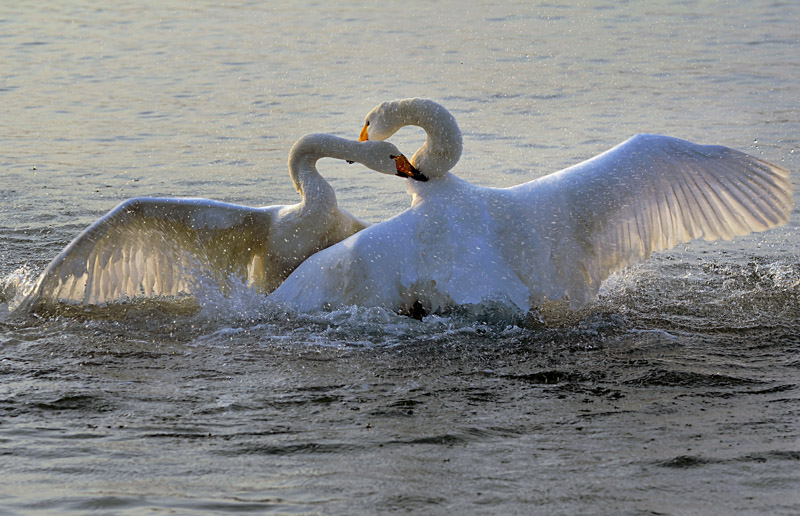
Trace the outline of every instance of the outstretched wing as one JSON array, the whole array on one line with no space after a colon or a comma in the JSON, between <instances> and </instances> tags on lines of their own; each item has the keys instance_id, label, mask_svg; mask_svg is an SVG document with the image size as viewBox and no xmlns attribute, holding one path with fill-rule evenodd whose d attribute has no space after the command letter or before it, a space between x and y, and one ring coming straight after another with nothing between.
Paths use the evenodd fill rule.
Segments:
<instances>
[{"instance_id":1,"label":"outstretched wing","mask_svg":"<svg viewBox=\"0 0 800 516\"><path fill-rule=\"evenodd\" d=\"M602 281L614 272L628 265L645 260L654 252L668 249L678 244L700 238L705 240L726 239L768 229L788 221L792 206L792 189L788 170L727 147L698 145L684 140L658 135L638 135L604 153L575 166L518 187L522 190L531 189L525 200L533 204L538 217L549 210L552 216L535 229L548 244L560 280L573 305L582 305L595 295Z\"/></svg>"},{"instance_id":2,"label":"outstretched wing","mask_svg":"<svg viewBox=\"0 0 800 516\"><path fill-rule=\"evenodd\" d=\"M155 295L170 296L194 292L200 278L213 279L223 284L232 275L236 275L246 282L263 289L268 280L264 277L272 212L277 207L258 209L201 199L176 199L136 198L124 202L94 223L73 240L48 266L23 304L31 308L43 302L69 302L87 305L104 303L121 299Z\"/></svg>"}]
</instances>

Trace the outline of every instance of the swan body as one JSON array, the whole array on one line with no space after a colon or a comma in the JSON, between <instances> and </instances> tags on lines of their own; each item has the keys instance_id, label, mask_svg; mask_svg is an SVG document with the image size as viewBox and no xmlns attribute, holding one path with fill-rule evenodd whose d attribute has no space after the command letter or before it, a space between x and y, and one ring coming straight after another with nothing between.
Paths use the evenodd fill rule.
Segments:
<instances>
[{"instance_id":1,"label":"swan body","mask_svg":"<svg viewBox=\"0 0 800 516\"><path fill-rule=\"evenodd\" d=\"M140 296L171 296L195 291L198 276L213 279L223 286L232 276L260 292L269 293L307 257L365 228L367 224L338 207L334 190L317 171L316 162L325 157L359 162L378 172L401 175L400 170L408 162L390 142L357 142L325 134L304 135L291 149L289 159L290 176L302 199L298 204L254 208L204 199L182 198L136 198L125 201L82 232L51 262L21 305L29 309L45 303L62 302L91 305Z\"/></svg>"},{"instance_id":2,"label":"swan body","mask_svg":"<svg viewBox=\"0 0 800 516\"><path fill-rule=\"evenodd\" d=\"M651 254L694 239L730 239L787 222L793 201L787 170L727 147L700 145L667 136L641 134L583 163L511 188L486 188L473 185L444 170L448 151L435 148L435 140L460 139L460 132L452 117L444 117L439 107L416 115L429 139L411 162L430 182L408 182L413 206L393 218L370 227L313 256L296 269L270 297L306 311L351 304L382 307L404 313L444 311L452 307L496 300L527 310L549 300L568 299L574 309L592 301L602 282L615 271L648 258ZM386 136L411 119L396 104L426 109L431 102L401 101L386 103L370 113L360 139ZM380 119L380 114L397 114L393 119ZM436 119L430 128L423 124ZM453 155L460 155L460 143Z\"/></svg>"}]
</instances>

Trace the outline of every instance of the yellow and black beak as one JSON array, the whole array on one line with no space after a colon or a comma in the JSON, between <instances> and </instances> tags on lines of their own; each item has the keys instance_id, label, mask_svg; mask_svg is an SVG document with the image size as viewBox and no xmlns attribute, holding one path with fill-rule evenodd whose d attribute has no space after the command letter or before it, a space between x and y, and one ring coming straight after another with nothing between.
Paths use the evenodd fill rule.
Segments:
<instances>
[{"instance_id":1,"label":"yellow and black beak","mask_svg":"<svg viewBox=\"0 0 800 516\"><path fill-rule=\"evenodd\" d=\"M397 176L411 178L422 182L428 181L428 177L415 168L403 154L391 156L389 157L396 162Z\"/></svg>"},{"instance_id":2,"label":"yellow and black beak","mask_svg":"<svg viewBox=\"0 0 800 516\"><path fill-rule=\"evenodd\" d=\"M369 122L366 122L363 128L360 133L359 138L359 142L367 141L369 139L368 136L368 130Z\"/></svg>"}]
</instances>

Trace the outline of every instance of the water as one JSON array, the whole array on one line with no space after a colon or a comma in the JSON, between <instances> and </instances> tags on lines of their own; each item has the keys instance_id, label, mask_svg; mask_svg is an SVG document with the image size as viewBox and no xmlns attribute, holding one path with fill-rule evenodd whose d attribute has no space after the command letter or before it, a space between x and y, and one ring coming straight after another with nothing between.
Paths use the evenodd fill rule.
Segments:
<instances>
[{"instance_id":1,"label":"water","mask_svg":"<svg viewBox=\"0 0 800 516\"><path fill-rule=\"evenodd\" d=\"M130 7L66 1L0 7L0 199L0 506L2 514L386 514L797 514L800 510L800 274L797 208L788 226L728 243L689 244L611 278L596 303L575 314L559 306L545 307L546 328L529 327L498 307L417 322L378 310L355 309L323 314L292 314L242 290L227 298L210 292L202 307L146 303L46 318L10 318L6 308L17 284L33 278L78 231L126 198L142 195L198 196L254 205L285 204L296 199L285 165L290 144L307 132L327 132L355 138L368 111L382 100L412 96L434 97L454 112L465 135L465 151L456 173L487 187L514 185L585 159L641 131L736 147L788 168L799 187L800 9L796 3L680 2L653 4L611 2L485 5L393 2L370 5L305 2L282 7L251 3L142 2ZM399 180L326 159L319 168L335 187L342 207L374 223L402 210L410 202ZM409 155L420 143L421 132L406 128L392 140Z\"/></svg>"}]
</instances>

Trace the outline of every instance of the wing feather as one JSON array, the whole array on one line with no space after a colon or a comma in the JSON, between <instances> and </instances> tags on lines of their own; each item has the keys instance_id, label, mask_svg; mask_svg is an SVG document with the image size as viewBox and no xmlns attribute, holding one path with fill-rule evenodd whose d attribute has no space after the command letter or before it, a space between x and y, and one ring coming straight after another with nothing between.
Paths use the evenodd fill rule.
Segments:
<instances>
[{"instance_id":1,"label":"wing feather","mask_svg":"<svg viewBox=\"0 0 800 516\"><path fill-rule=\"evenodd\" d=\"M255 272L248 268L258 254L260 263L268 263L268 239L273 210L269 208L253 208L200 199L177 199L135 198L123 203L93 224L77 237L50 263L23 304L30 308L45 302L68 302L87 305L104 303L127 298L156 295L169 296L191 293L196 284L195 275L208 275L223 284L230 274L242 276L242 281L248 281L247 274ZM260 277L265 271L257 271Z\"/></svg>"},{"instance_id":2,"label":"wing feather","mask_svg":"<svg viewBox=\"0 0 800 516\"><path fill-rule=\"evenodd\" d=\"M549 243L551 259L579 265L576 269L586 271L585 282L567 277L555 278L574 306L580 306L595 295L602 281L621 268L645 260L652 254L698 238L706 240L729 239L780 225L789 219L792 206L792 189L788 170L727 147L698 145L684 140L658 135L637 135L607 152L575 166L511 190L519 189L528 204L541 205L529 214L534 231ZM544 211L551 211L557 220L538 221ZM556 265L555 269L561 277L573 268Z\"/></svg>"}]
</instances>

